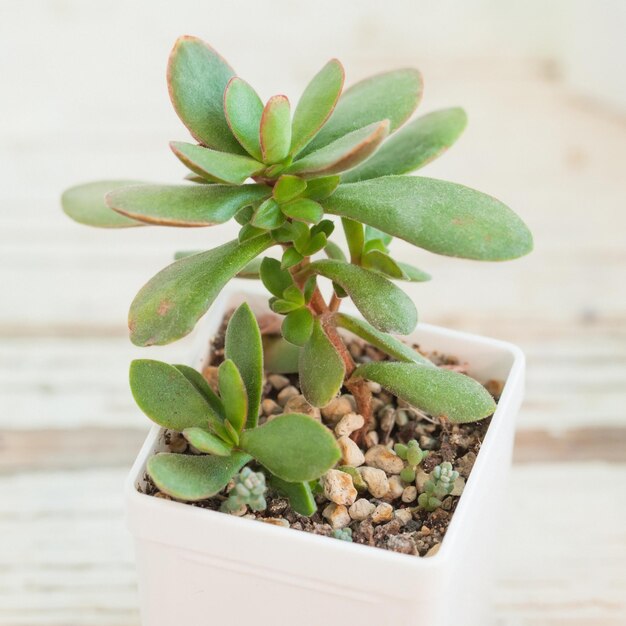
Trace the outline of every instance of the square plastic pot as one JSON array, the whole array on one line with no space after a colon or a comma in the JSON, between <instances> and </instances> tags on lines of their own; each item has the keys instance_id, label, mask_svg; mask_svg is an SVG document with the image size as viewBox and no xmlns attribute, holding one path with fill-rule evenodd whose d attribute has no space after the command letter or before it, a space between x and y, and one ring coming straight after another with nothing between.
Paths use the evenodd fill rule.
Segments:
<instances>
[{"instance_id":1,"label":"square plastic pot","mask_svg":"<svg viewBox=\"0 0 626 626\"><path fill-rule=\"evenodd\" d=\"M146 461L155 453L165 449L162 430L154 426L141 450L125 486L127 522L135 540L141 614L143 626L251 626L323 626L327 624L353 624L357 626L486 625L490 620L491 559L498 545L494 537L511 460L515 420L524 392L524 355L516 346L500 341L423 324L411 337L423 348L457 356L470 364L470 373L482 382L493 378L505 381L503 392L472 471L439 551L432 557L415 557L292 530L145 495L137 491L144 483ZM225 312L245 300L260 310L258 296L253 292L225 292L196 330L195 353L189 364L200 369L207 358L209 338L217 331Z\"/></svg>"}]
</instances>

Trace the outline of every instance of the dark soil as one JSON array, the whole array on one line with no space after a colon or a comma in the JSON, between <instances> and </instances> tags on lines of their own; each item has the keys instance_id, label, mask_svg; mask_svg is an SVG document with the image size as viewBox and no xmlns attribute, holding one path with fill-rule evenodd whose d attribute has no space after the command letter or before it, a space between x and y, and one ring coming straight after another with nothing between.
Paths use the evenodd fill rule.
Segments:
<instances>
[{"instance_id":1,"label":"dark soil","mask_svg":"<svg viewBox=\"0 0 626 626\"><path fill-rule=\"evenodd\" d=\"M469 424L456 424L421 413L374 385L373 391L375 412L374 431L368 438L368 447L377 443L392 447L394 443L417 439L421 448L430 452L419 467L427 474L442 461L449 461L464 480L468 479L491 418ZM381 499L374 498L367 491L359 493L358 498L367 498L374 506L385 502L391 504L394 510L392 520L376 524L370 517L362 521L352 520L349 524L354 542L403 553L422 556L435 554L443 538L459 500L459 496L451 495L444 498L441 507L433 512L428 512L417 506L417 501L405 502L390 490L389 494ZM317 495L318 511L310 518L299 515L291 509L287 500L269 492L267 498L267 510L256 513L247 511L245 516L270 523L320 535L333 536L333 528L322 514L329 502L323 494ZM338 416L319 411L305 403L299 394L298 375L274 376L268 373L263 396L263 412L260 423L283 411L288 395L301 412L307 412L333 429L338 420ZM361 363L373 360L386 360L387 356L372 346L352 337L346 337L346 342L356 362ZM215 369L223 359L225 323L212 345L210 364L203 373L210 384L214 383ZM431 353L425 355L439 366L466 373L467 364L459 363L454 356ZM165 441L172 452L193 453L181 435L167 431ZM226 497L226 490L221 495L189 505L217 510ZM497 401L503 384L490 380L485 386ZM147 477L146 493L159 497L170 498L159 492ZM348 401L352 400L345 387L340 394Z\"/></svg>"}]
</instances>

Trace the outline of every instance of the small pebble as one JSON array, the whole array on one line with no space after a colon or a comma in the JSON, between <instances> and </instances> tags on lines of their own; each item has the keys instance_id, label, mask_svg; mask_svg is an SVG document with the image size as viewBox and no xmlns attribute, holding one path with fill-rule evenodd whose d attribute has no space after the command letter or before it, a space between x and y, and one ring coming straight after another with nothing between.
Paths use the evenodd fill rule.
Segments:
<instances>
[{"instance_id":1,"label":"small pebble","mask_svg":"<svg viewBox=\"0 0 626 626\"><path fill-rule=\"evenodd\" d=\"M170 432L168 443L168 447L171 452L178 453L182 453L186 451L188 447L188 442L181 433L175 432Z\"/></svg>"},{"instance_id":2,"label":"small pebble","mask_svg":"<svg viewBox=\"0 0 626 626\"><path fill-rule=\"evenodd\" d=\"M400 428L404 426L409 422L409 418L408 411L403 409L400 409L395 412L395 421L396 425Z\"/></svg>"},{"instance_id":3,"label":"small pebble","mask_svg":"<svg viewBox=\"0 0 626 626\"><path fill-rule=\"evenodd\" d=\"M430 478L429 474L425 472L420 468L418 468L416 474L416 486L418 493L423 493L425 484Z\"/></svg>"},{"instance_id":4,"label":"small pebble","mask_svg":"<svg viewBox=\"0 0 626 626\"><path fill-rule=\"evenodd\" d=\"M414 539L410 535L404 534L389 536L387 543L387 548L392 551L404 554L417 555L418 553Z\"/></svg>"},{"instance_id":5,"label":"small pebble","mask_svg":"<svg viewBox=\"0 0 626 626\"><path fill-rule=\"evenodd\" d=\"M410 485L405 488L402 494L401 498L404 503L409 503L414 502L417 498L417 489L414 485Z\"/></svg>"},{"instance_id":6,"label":"small pebble","mask_svg":"<svg viewBox=\"0 0 626 626\"><path fill-rule=\"evenodd\" d=\"M338 423L343 416L355 411L355 404L354 399L351 395L345 394L333 399L328 405L327 405L321 409L321 413L325 420L332 424Z\"/></svg>"},{"instance_id":7,"label":"small pebble","mask_svg":"<svg viewBox=\"0 0 626 626\"><path fill-rule=\"evenodd\" d=\"M377 431L371 431L369 432L368 432L365 438L365 443L368 448L370 448L376 445L378 445L379 441L379 436Z\"/></svg>"},{"instance_id":8,"label":"small pebble","mask_svg":"<svg viewBox=\"0 0 626 626\"><path fill-rule=\"evenodd\" d=\"M461 476L460 476L455 480L453 489L451 493L449 494L452 496L460 496L462 493L465 487L465 479Z\"/></svg>"},{"instance_id":9,"label":"small pebble","mask_svg":"<svg viewBox=\"0 0 626 626\"><path fill-rule=\"evenodd\" d=\"M386 433L390 432L393 427L395 423L395 408L391 405L387 405L379 411L378 416L381 430Z\"/></svg>"},{"instance_id":10,"label":"small pebble","mask_svg":"<svg viewBox=\"0 0 626 626\"><path fill-rule=\"evenodd\" d=\"M320 410L307 402L303 395L299 394L288 399L284 406L284 413L301 413L309 416L321 422L321 417Z\"/></svg>"},{"instance_id":11,"label":"small pebble","mask_svg":"<svg viewBox=\"0 0 626 626\"><path fill-rule=\"evenodd\" d=\"M399 474L405 466L403 460L392 451L385 446L381 445L377 445L369 448L365 455L365 462L368 466L377 468L382 470L389 474Z\"/></svg>"},{"instance_id":12,"label":"small pebble","mask_svg":"<svg viewBox=\"0 0 626 626\"><path fill-rule=\"evenodd\" d=\"M433 545L426 553L424 556L426 557L430 557L436 555L439 550L441 543L436 543L438 544Z\"/></svg>"},{"instance_id":13,"label":"small pebble","mask_svg":"<svg viewBox=\"0 0 626 626\"><path fill-rule=\"evenodd\" d=\"M404 485L401 479L398 475L394 475L388 478L389 488L386 494L383 496L385 500L390 501L396 500L402 496L404 489Z\"/></svg>"},{"instance_id":14,"label":"small pebble","mask_svg":"<svg viewBox=\"0 0 626 626\"><path fill-rule=\"evenodd\" d=\"M342 463L345 465L355 467L361 466L365 461L365 456L357 444L347 436L342 436L337 439L337 442L340 448L342 456Z\"/></svg>"},{"instance_id":15,"label":"small pebble","mask_svg":"<svg viewBox=\"0 0 626 626\"><path fill-rule=\"evenodd\" d=\"M334 503L330 503L323 511L322 516L327 519L334 530L343 528L349 525L352 520L348 512L348 509L343 505Z\"/></svg>"},{"instance_id":16,"label":"small pebble","mask_svg":"<svg viewBox=\"0 0 626 626\"><path fill-rule=\"evenodd\" d=\"M377 524L387 522L393 519L394 515L394 510L392 506L388 503L380 503L375 509L371 516L372 522Z\"/></svg>"},{"instance_id":17,"label":"small pebble","mask_svg":"<svg viewBox=\"0 0 626 626\"><path fill-rule=\"evenodd\" d=\"M378 394L381 392L382 388L380 384L376 382L372 381L368 381L368 386L372 394Z\"/></svg>"},{"instance_id":18,"label":"small pebble","mask_svg":"<svg viewBox=\"0 0 626 626\"><path fill-rule=\"evenodd\" d=\"M364 423L364 419L363 416L356 413L348 413L342 417L335 427L335 432L337 437L348 436L363 427Z\"/></svg>"},{"instance_id":19,"label":"small pebble","mask_svg":"<svg viewBox=\"0 0 626 626\"><path fill-rule=\"evenodd\" d=\"M289 522L285 519L281 517L272 517L262 518L261 516L260 521L273 525L289 528L290 526Z\"/></svg>"},{"instance_id":20,"label":"small pebble","mask_svg":"<svg viewBox=\"0 0 626 626\"><path fill-rule=\"evenodd\" d=\"M279 404L284 407L290 398L300 395L300 393L296 387L289 385L281 390L278 394L277 399Z\"/></svg>"},{"instance_id":21,"label":"small pebble","mask_svg":"<svg viewBox=\"0 0 626 626\"><path fill-rule=\"evenodd\" d=\"M355 520L360 521L367 519L375 510L376 506L368 500L364 498L359 498L355 503L350 506L349 510L349 514L351 518Z\"/></svg>"},{"instance_id":22,"label":"small pebble","mask_svg":"<svg viewBox=\"0 0 626 626\"><path fill-rule=\"evenodd\" d=\"M261 407L263 415L268 416L272 415L276 415L282 413L282 407L273 400L268 398L262 399Z\"/></svg>"},{"instance_id":23,"label":"small pebble","mask_svg":"<svg viewBox=\"0 0 626 626\"><path fill-rule=\"evenodd\" d=\"M290 382L288 378L282 375L276 374L272 374L268 376L267 380L275 390L279 391L288 386Z\"/></svg>"},{"instance_id":24,"label":"small pebble","mask_svg":"<svg viewBox=\"0 0 626 626\"><path fill-rule=\"evenodd\" d=\"M412 518L412 514L409 508L402 508L394 510L394 517L399 520L400 520L403 525L408 523Z\"/></svg>"},{"instance_id":25,"label":"small pebble","mask_svg":"<svg viewBox=\"0 0 626 626\"><path fill-rule=\"evenodd\" d=\"M334 469L330 469L321 478L324 494L328 500L339 505L350 505L354 503L358 494L351 477L348 473Z\"/></svg>"},{"instance_id":26,"label":"small pebble","mask_svg":"<svg viewBox=\"0 0 626 626\"><path fill-rule=\"evenodd\" d=\"M381 498L389 491L389 481L384 471L372 467L365 466L357 468L366 484L369 491L374 497Z\"/></svg>"}]
</instances>

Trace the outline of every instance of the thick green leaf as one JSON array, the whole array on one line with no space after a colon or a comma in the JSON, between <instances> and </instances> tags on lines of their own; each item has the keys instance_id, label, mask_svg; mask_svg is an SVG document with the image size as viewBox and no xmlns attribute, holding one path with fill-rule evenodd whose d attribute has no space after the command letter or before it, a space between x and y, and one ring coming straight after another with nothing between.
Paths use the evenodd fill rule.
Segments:
<instances>
[{"instance_id":1,"label":"thick green leaf","mask_svg":"<svg viewBox=\"0 0 626 626\"><path fill-rule=\"evenodd\" d=\"M337 395L343 383L345 374L345 364L323 330L319 320L315 319L311 336L309 340L301 350L299 360L299 374L302 393L310 404L317 407L324 407Z\"/></svg>"},{"instance_id":2,"label":"thick green leaf","mask_svg":"<svg viewBox=\"0 0 626 626\"><path fill-rule=\"evenodd\" d=\"M228 422L232 425L236 432L240 432L244 427L248 413L248 405L246 388L240 373L232 360L227 359L218 367L218 377L220 397L224 405L225 415Z\"/></svg>"},{"instance_id":3,"label":"thick green leaf","mask_svg":"<svg viewBox=\"0 0 626 626\"><path fill-rule=\"evenodd\" d=\"M249 429L257 424L263 384L263 351L261 335L257 321L251 309L247 303L243 303L236 309L228 323L225 339L225 357L233 361L240 373L246 388L248 401L248 413L246 425Z\"/></svg>"},{"instance_id":4,"label":"thick green leaf","mask_svg":"<svg viewBox=\"0 0 626 626\"><path fill-rule=\"evenodd\" d=\"M232 452L232 447L204 428L196 427L192 427L184 429L183 434L187 441L199 451L206 453L224 457L229 456Z\"/></svg>"},{"instance_id":5,"label":"thick green leaf","mask_svg":"<svg viewBox=\"0 0 626 626\"><path fill-rule=\"evenodd\" d=\"M396 261L396 264L402 269L403 275L402 280L406 280L412 282L426 282L431 280L431 275L409 264L404 263Z\"/></svg>"},{"instance_id":6,"label":"thick green leaf","mask_svg":"<svg viewBox=\"0 0 626 626\"><path fill-rule=\"evenodd\" d=\"M291 140L290 104L286 96L279 95L273 97L268 101L263 110L260 127L260 139L263 161L268 164L276 163L283 160L288 156Z\"/></svg>"},{"instance_id":7,"label":"thick green leaf","mask_svg":"<svg viewBox=\"0 0 626 626\"><path fill-rule=\"evenodd\" d=\"M160 491L176 499L186 501L196 501L206 499L219 493L242 467L251 460L250 456L242 452L234 451L230 456L226 457L211 455L190 455L166 453L159 453L148 460L147 471L154 483Z\"/></svg>"},{"instance_id":8,"label":"thick green leaf","mask_svg":"<svg viewBox=\"0 0 626 626\"><path fill-rule=\"evenodd\" d=\"M282 334L286 340L295 345L302 346L306 344L312 334L314 320L311 311L307 308L303 307L289 313L283 320L281 328Z\"/></svg>"},{"instance_id":9,"label":"thick green leaf","mask_svg":"<svg viewBox=\"0 0 626 626\"><path fill-rule=\"evenodd\" d=\"M452 108L433 112L416 119L403 128L385 142L383 146L366 162L346 173L341 179L345 182L355 182L388 175L403 174L413 171L425 165L445 152L458 138L466 127L467 117L462 108Z\"/></svg>"},{"instance_id":10,"label":"thick green leaf","mask_svg":"<svg viewBox=\"0 0 626 626\"><path fill-rule=\"evenodd\" d=\"M244 151L231 132L224 113L223 97L227 83L234 74L233 70L220 55L207 44L196 37L184 36L178 39L169 57L167 75L170 98L179 117L195 139L206 146L222 151L243 154Z\"/></svg>"},{"instance_id":11,"label":"thick green leaf","mask_svg":"<svg viewBox=\"0 0 626 626\"><path fill-rule=\"evenodd\" d=\"M390 281L381 275L354 265L332 260L319 260L310 264L306 269L326 277L343 288L351 298L358 309L369 322L379 330L386 332L396 332L400 334L407 334L414 330L417 320L417 311L411 299L399 288Z\"/></svg>"},{"instance_id":12,"label":"thick green leaf","mask_svg":"<svg viewBox=\"0 0 626 626\"><path fill-rule=\"evenodd\" d=\"M70 218L79 223L102 228L123 228L139 226L144 226L143 222L137 221L120 214L110 209L105 202L105 195L117 189L144 184L139 181L125 180L105 180L78 185L68 189L62 194L61 201L62 209Z\"/></svg>"},{"instance_id":13,"label":"thick green leaf","mask_svg":"<svg viewBox=\"0 0 626 626\"><path fill-rule=\"evenodd\" d=\"M277 336L263 336L263 343L265 370L270 373L283 374L290 374L298 372L299 360L301 349L298 347L286 341L283 337Z\"/></svg>"},{"instance_id":14,"label":"thick green leaf","mask_svg":"<svg viewBox=\"0 0 626 626\"><path fill-rule=\"evenodd\" d=\"M179 260L170 265L153 277L139 292L131 305L129 316L129 326L133 343L143 346L167 344L184 336L190 332L199 318L206 312L225 284L257 256L273 244L270 235L263 235L241 244L237 241L232 241L212 250Z\"/></svg>"},{"instance_id":15,"label":"thick green leaf","mask_svg":"<svg viewBox=\"0 0 626 626\"><path fill-rule=\"evenodd\" d=\"M262 203L256 210L250 222L252 226L267 230L278 228L285 222L285 217L281 211L279 205L273 198L269 198Z\"/></svg>"},{"instance_id":16,"label":"thick green leaf","mask_svg":"<svg viewBox=\"0 0 626 626\"><path fill-rule=\"evenodd\" d=\"M263 164L247 156L227 153L184 142L170 142L170 147L179 160L192 171L212 181L240 185L248 178L260 173L264 168Z\"/></svg>"},{"instance_id":17,"label":"thick green leaf","mask_svg":"<svg viewBox=\"0 0 626 626\"><path fill-rule=\"evenodd\" d=\"M363 127L337 139L331 143L295 162L284 171L303 176L310 176L329 175L342 172L355 166L369 157L387 136L389 132L389 123L387 119Z\"/></svg>"},{"instance_id":18,"label":"thick green leaf","mask_svg":"<svg viewBox=\"0 0 626 626\"><path fill-rule=\"evenodd\" d=\"M261 279L266 289L275 296L280 298L288 287L293 285L293 279L290 273L286 270L281 268L281 263L277 260L266 256L261 262L260 271Z\"/></svg>"},{"instance_id":19,"label":"thick green leaf","mask_svg":"<svg viewBox=\"0 0 626 626\"><path fill-rule=\"evenodd\" d=\"M267 234L267 230L255 227L250 224L245 224L240 230L238 234L238 241L242 244L250 240Z\"/></svg>"},{"instance_id":20,"label":"thick green leaf","mask_svg":"<svg viewBox=\"0 0 626 626\"><path fill-rule=\"evenodd\" d=\"M281 259L281 268L286 269L292 267L303 260L303 256L295 247L290 247L285 249Z\"/></svg>"},{"instance_id":21,"label":"thick green leaf","mask_svg":"<svg viewBox=\"0 0 626 626\"><path fill-rule=\"evenodd\" d=\"M314 419L306 415L294 413L280 415L260 427L245 431L241 434L240 443L241 449L251 455L274 475L288 482L302 482L317 479L337 462L341 456L338 445L331 431Z\"/></svg>"},{"instance_id":22,"label":"thick green leaf","mask_svg":"<svg viewBox=\"0 0 626 626\"><path fill-rule=\"evenodd\" d=\"M377 382L398 397L433 416L446 416L450 421L463 423L476 421L487 417L493 413L496 407L494 400L482 385L468 376L448 370L430 367L413 363L383 362L373 362L358 366L353 376Z\"/></svg>"},{"instance_id":23,"label":"thick green leaf","mask_svg":"<svg viewBox=\"0 0 626 626\"><path fill-rule=\"evenodd\" d=\"M263 103L253 88L246 82L238 77L232 77L227 85L224 95L224 109L227 122L233 134L246 151L258 161L262 161L259 133L261 119L263 111Z\"/></svg>"},{"instance_id":24,"label":"thick green leaf","mask_svg":"<svg viewBox=\"0 0 626 626\"><path fill-rule=\"evenodd\" d=\"M429 178L406 176L388 176L361 182L342 185L324 203L326 212L362 222L435 253L456 257L493 261L510 259L525 255L532 250L532 236L526 226L516 214L495 198L458 184Z\"/></svg>"},{"instance_id":25,"label":"thick green leaf","mask_svg":"<svg viewBox=\"0 0 626 626\"><path fill-rule=\"evenodd\" d=\"M379 331L364 320L350 316L344 313L335 313L334 318L338 326L342 327L367 341L387 354L400 361L418 363L428 365L432 365L432 363L418 352L393 336Z\"/></svg>"},{"instance_id":26,"label":"thick green leaf","mask_svg":"<svg viewBox=\"0 0 626 626\"><path fill-rule=\"evenodd\" d=\"M362 224L356 221L346 218L342 218L342 223L351 258L351 262L357 265L361 263L365 239L364 238L364 232Z\"/></svg>"},{"instance_id":27,"label":"thick green leaf","mask_svg":"<svg viewBox=\"0 0 626 626\"><path fill-rule=\"evenodd\" d=\"M225 418L225 412L223 404L220 399L212 389L202 374L192 367L182 364L175 364L174 367L181 372L203 397L213 410L216 415L223 419Z\"/></svg>"},{"instance_id":28,"label":"thick green leaf","mask_svg":"<svg viewBox=\"0 0 626 626\"><path fill-rule=\"evenodd\" d=\"M224 223L233 217L241 208L267 197L271 192L267 186L253 184L237 187L216 184L199 186L185 185L140 185L121 188L106 195L106 201L109 207L118 213L147 223L168 226L199 227Z\"/></svg>"},{"instance_id":29,"label":"thick green leaf","mask_svg":"<svg viewBox=\"0 0 626 626\"><path fill-rule=\"evenodd\" d=\"M399 279L404 278L404 273L396 261L391 258L387 253L374 249L364 254L362 260L363 267L380 272L392 278Z\"/></svg>"},{"instance_id":30,"label":"thick green leaf","mask_svg":"<svg viewBox=\"0 0 626 626\"><path fill-rule=\"evenodd\" d=\"M295 220L316 224L323 218L324 211L321 205L315 201L307 198L296 198L296 199L281 205L281 211L287 216Z\"/></svg>"},{"instance_id":31,"label":"thick green leaf","mask_svg":"<svg viewBox=\"0 0 626 626\"><path fill-rule=\"evenodd\" d=\"M139 408L154 422L161 426L180 432L187 428L195 426L206 427L211 423L220 422L219 418L193 384L177 368L157 360L139 359L131 362L129 379L132 393Z\"/></svg>"},{"instance_id":32,"label":"thick green leaf","mask_svg":"<svg viewBox=\"0 0 626 626\"><path fill-rule=\"evenodd\" d=\"M336 190L342 178L338 175L329 176L311 179L307 181L307 189L303 192L303 196L318 201L323 200L331 195Z\"/></svg>"},{"instance_id":33,"label":"thick green leaf","mask_svg":"<svg viewBox=\"0 0 626 626\"><path fill-rule=\"evenodd\" d=\"M301 154L308 154L355 130L362 128L372 123L387 119L390 123L390 132L394 131L409 118L419 103L422 93L422 81L419 72L413 69L400 69L368 78L354 85L344 92L330 118Z\"/></svg>"},{"instance_id":34,"label":"thick green leaf","mask_svg":"<svg viewBox=\"0 0 626 626\"><path fill-rule=\"evenodd\" d=\"M305 89L294 113L292 128L292 140L290 154L295 155L306 146L328 119L333 111L343 88L345 73L341 63L336 59L332 59L314 77Z\"/></svg>"},{"instance_id":35,"label":"thick green leaf","mask_svg":"<svg viewBox=\"0 0 626 626\"><path fill-rule=\"evenodd\" d=\"M269 480L269 485L281 495L288 498L291 508L296 512L307 517L313 515L317 510L317 505L310 486L308 482L287 482L271 474Z\"/></svg>"},{"instance_id":36,"label":"thick green leaf","mask_svg":"<svg viewBox=\"0 0 626 626\"><path fill-rule=\"evenodd\" d=\"M347 259L344 253L340 247L332 241L328 241L324 250L328 257L329 258L335 260L346 262Z\"/></svg>"},{"instance_id":37,"label":"thick green leaf","mask_svg":"<svg viewBox=\"0 0 626 626\"><path fill-rule=\"evenodd\" d=\"M304 192L307 187L307 182L303 179L296 176L286 175L282 175L277 181L273 188L273 196L276 201L282 204L294 199Z\"/></svg>"}]
</instances>

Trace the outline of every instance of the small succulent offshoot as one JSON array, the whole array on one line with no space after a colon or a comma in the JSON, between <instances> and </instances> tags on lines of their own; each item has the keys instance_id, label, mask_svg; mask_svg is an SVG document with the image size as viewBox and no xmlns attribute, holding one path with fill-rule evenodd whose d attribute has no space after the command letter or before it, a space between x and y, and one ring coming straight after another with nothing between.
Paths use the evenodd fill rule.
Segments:
<instances>
[{"instance_id":1,"label":"small succulent offshoot","mask_svg":"<svg viewBox=\"0 0 626 626\"><path fill-rule=\"evenodd\" d=\"M131 365L131 386L140 408L159 425L182 433L204 456L156 455L147 466L155 484L177 499L198 500L219 492L253 457L267 472L268 483L309 516L316 510L310 484L339 459L335 441L324 427L303 415L283 415L262 426L257 425L264 367L277 374L298 374L302 394L313 407L325 407L343 388L352 395L365 424L351 437L362 443L373 422L371 381L427 414L462 423L484 419L495 411L495 401L482 385L468 376L438 367L395 336L411 334L417 323L417 307L397 283L429 281L428 273L393 256L394 236L431 253L466 259L497 262L521 257L532 250L532 235L514 211L491 196L456 183L420 176L406 176L444 153L458 139L466 125L466 114L458 107L435 111L409 121L422 96L422 78L414 68L389 71L363 80L344 90L344 68L333 58L311 79L294 109L285 95L275 95L265 103L215 50L195 36L179 37L170 55L167 72L170 99L193 141L172 141L169 148L188 171L183 184L149 184L134 180L107 180L79 185L62 194L63 210L79 223L105 228L166 227L212 227L235 219L239 236L210 250L181 253L142 287L129 308L130 340L138 346L165 345L189 334L231 278L259 279L270 294L269 307L282 318L281 336L260 337L246 309L238 311L219 376L219 396L211 391L195 370L141 359ZM339 330L355 334L390 356L389 360L356 365ZM349 298L363 317L354 317L338 309ZM332 286L332 296L325 299L319 286L325 280ZM336 226L341 226L347 246L335 242Z\"/></svg>"},{"instance_id":2,"label":"small succulent offshoot","mask_svg":"<svg viewBox=\"0 0 626 626\"><path fill-rule=\"evenodd\" d=\"M427 511L431 512L441 506L443 498L452 493L456 479L460 476L456 470L454 470L450 462L444 462L434 468L429 479L424 486L424 492L419 495L418 500L418 505Z\"/></svg>"},{"instance_id":3,"label":"small succulent offshoot","mask_svg":"<svg viewBox=\"0 0 626 626\"><path fill-rule=\"evenodd\" d=\"M410 483L415 482L417 466L428 456L428 451L422 451L417 440L413 439L404 444L400 443L394 445L394 450L399 457L406 462L405 468L401 471L400 476L405 483Z\"/></svg>"},{"instance_id":4,"label":"small succulent offshoot","mask_svg":"<svg viewBox=\"0 0 626 626\"><path fill-rule=\"evenodd\" d=\"M336 529L332 531L332 536L337 539L344 541L351 542L353 541L352 532L351 528L347 527L342 529Z\"/></svg>"},{"instance_id":5,"label":"small succulent offshoot","mask_svg":"<svg viewBox=\"0 0 626 626\"><path fill-rule=\"evenodd\" d=\"M228 497L221 506L222 511L230 513L236 512L248 506L252 511L261 511L266 509L267 505L265 497L267 490L264 472L254 472L251 468L246 466L234 477L234 484L232 488L228 493Z\"/></svg>"}]
</instances>

